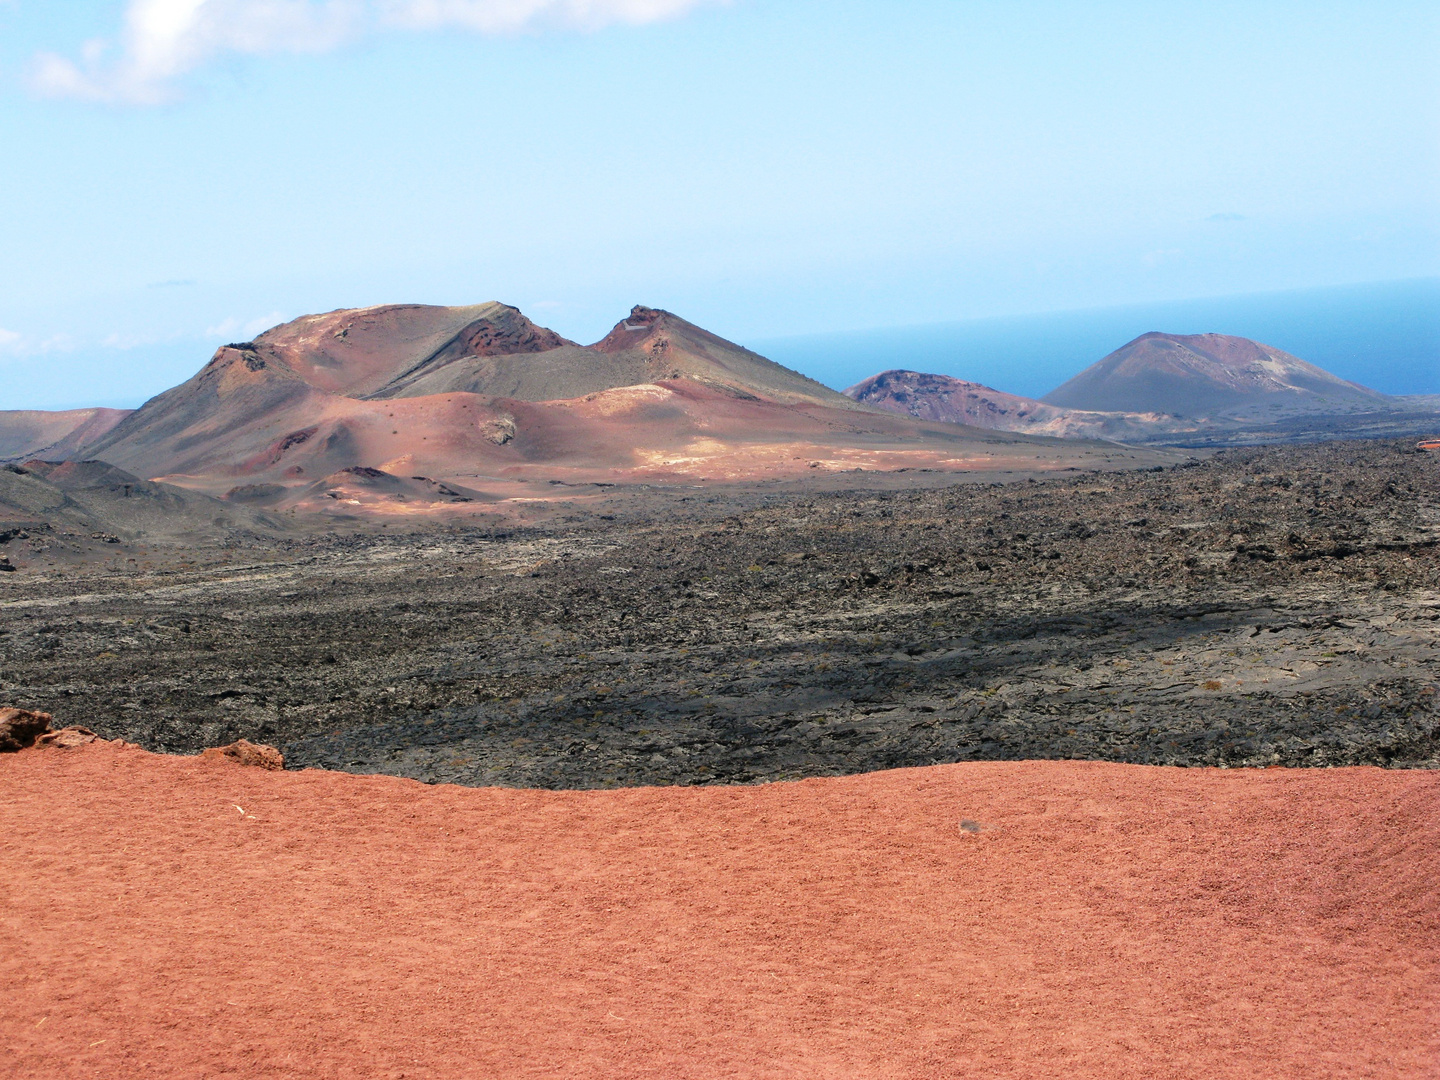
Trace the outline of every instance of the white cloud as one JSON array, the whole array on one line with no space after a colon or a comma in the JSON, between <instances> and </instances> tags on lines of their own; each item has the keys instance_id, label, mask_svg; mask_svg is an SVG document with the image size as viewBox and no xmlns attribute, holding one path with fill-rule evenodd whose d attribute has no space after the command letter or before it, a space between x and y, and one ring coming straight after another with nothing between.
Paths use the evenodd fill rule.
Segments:
<instances>
[{"instance_id":1,"label":"white cloud","mask_svg":"<svg viewBox=\"0 0 1440 1080\"><path fill-rule=\"evenodd\" d=\"M284 315L280 312L277 311L246 320L235 317L230 317L213 326L205 328L205 336L214 338L218 337L233 340L249 340L262 332L286 321Z\"/></svg>"},{"instance_id":2,"label":"white cloud","mask_svg":"<svg viewBox=\"0 0 1440 1080\"><path fill-rule=\"evenodd\" d=\"M152 105L172 97L171 81L219 54L323 51L333 47L358 30L364 0L131 0L126 8L119 56L110 60L111 43L97 39L83 45L79 63L49 52L36 56L31 78L33 88L49 96Z\"/></svg>"},{"instance_id":3,"label":"white cloud","mask_svg":"<svg viewBox=\"0 0 1440 1080\"><path fill-rule=\"evenodd\" d=\"M35 356L54 352L74 350L75 341L66 334L56 334L47 338L39 339L26 334L0 328L0 356L19 357Z\"/></svg>"},{"instance_id":4,"label":"white cloud","mask_svg":"<svg viewBox=\"0 0 1440 1080\"><path fill-rule=\"evenodd\" d=\"M30 77L31 87L41 95L128 104L157 104L175 97L175 80L210 60L228 54L325 52L363 34L388 29L430 30L452 27L490 34L546 29L594 30L609 24L640 24L676 16L703 3L728 0L129 0L119 45L98 38L82 45L79 61L49 52L35 56Z\"/></svg>"},{"instance_id":5,"label":"white cloud","mask_svg":"<svg viewBox=\"0 0 1440 1080\"><path fill-rule=\"evenodd\" d=\"M639 24L670 18L697 6L698 0L374 0L374 6L381 21L389 25L426 29L455 26L486 33L501 33L536 28L596 29L612 23Z\"/></svg>"}]
</instances>

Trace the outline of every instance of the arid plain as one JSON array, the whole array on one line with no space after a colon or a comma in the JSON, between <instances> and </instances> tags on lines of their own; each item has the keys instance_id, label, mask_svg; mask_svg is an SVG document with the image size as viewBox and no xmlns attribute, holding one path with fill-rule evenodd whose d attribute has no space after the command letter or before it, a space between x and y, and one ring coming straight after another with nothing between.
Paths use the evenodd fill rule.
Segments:
<instances>
[{"instance_id":1,"label":"arid plain","mask_svg":"<svg viewBox=\"0 0 1440 1080\"><path fill-rule=\"evenodd\" d=\"M526 506L546 519L525 525L451 522L230 539L226 546L180 548L38 534L8 547L25 552L27 570L1 577L3 694L105 735L176 753L244 739L277 745L292 763L461 783L561 787L757 781L961 760L1083 757L1152 764L1227 765L1436 764L1440 718L1440 509L1433 457L1407 443L1367 442L1235 450L1165 468L996 482L907 474L836 492L789 485L626 490Z\"/></svg>"}]
</instances>

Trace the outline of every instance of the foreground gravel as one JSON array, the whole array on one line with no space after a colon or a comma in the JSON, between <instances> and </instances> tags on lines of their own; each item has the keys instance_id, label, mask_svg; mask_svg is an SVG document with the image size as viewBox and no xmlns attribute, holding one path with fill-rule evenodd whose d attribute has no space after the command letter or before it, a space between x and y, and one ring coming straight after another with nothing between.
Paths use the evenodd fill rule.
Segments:
<instances>
[{"instance_id":1,"label":"foreground gravel","mask_svg":"<svg viewBox=\"0 0 1440 1080\"><path fill-rule=\"evenodd\" d=\"M1174 765L1440 766L1440 459L1401 441L1228 450L1202 462L1161 471L907 490L617 492L609 512L508 531L435 526L408 535L323 534L206 553L152 549L127 572L29 570L0 576L0 699L157 750L188 752L243 737L280 746L289 764L387 773L435 782L548 787L739 783L969 760L1076 758Z\"/></svg>"}]
</instances>

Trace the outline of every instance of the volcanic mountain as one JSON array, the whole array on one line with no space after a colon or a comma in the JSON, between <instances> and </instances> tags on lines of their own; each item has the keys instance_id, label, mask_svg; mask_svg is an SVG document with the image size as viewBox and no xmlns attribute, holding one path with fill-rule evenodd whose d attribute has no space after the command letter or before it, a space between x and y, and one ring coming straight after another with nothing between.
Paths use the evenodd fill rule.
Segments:
<instances>
[{"instance_id":1,"label":"volcanic mountain","mask_svg":"<svg viewBox=\"0 0 1440 1080\"><path fill-rule=\"evenodd\" d=\"M1216 334L1183 336L1153 332L1140 336L1041 399L1026 398L947 376L899 370L884 371L844 391L862 404L919 418L954 422L1007 431L1071 438L1096 438L1140 444L1233 445L1346 437L1398 437L1431 430L1438 409L1425 397L1392 397L1346 381L1289 354L1247 339Z\"/></svg>"},{"instance_id":2,"label":"volcanic mountain","mask_svg":"<svg viewBox=\"0 0 1440 1080\"><path fill-rule=\"evenodd\" d=\"M0 411L0 461L18 461L38 457L67 458L88 443L93 443L104 436L129 414L129 410L102 408L88 408L62 411L22 410Z\"/></svg>"},{"instance_id":3,"label":"volcanic mountain","mask_svg":"<svg viewBox=\"0 0 1440 1080\"><path fill-rule=\"evenodd\" d=\"M1247 420L1277 418L1284 415L1386 410L1394 404L1388 396L1341 379L1316 366L1273 347L1244 338L1217 334L1177 335L1153 332L1140 336L1088 368L1040 400L1065 409L1166 414L1214 419Z\"/></svg>"},{"instance_id":4,"label":"volcanic mountain","mask_svg":"<svg viewBox=\"0 0 1440 1080\"><path fill-rule=\"evenodd\" d=\"M1039 400L1006 393L987 386L946 376L896 369L874 375L843 391L848 397L866 405L927 420L964 424L990 429L1066 438L1095 438L1121 440L1150 436L1160 432L1194 431L1196 424L1161 413L1106 412L1059 408Z\"/></svg>"},{"instance_id":5,"label":"volcanic mountain","mask_svg":"<svg viewBox=\"0 0 1440 1080\"><path fill-rule=\"evenodd\" d=\"M128 471L254 502L327 493L348 504L363 503L394 486L372 472L413 479L420 487L383 496L398 501L435 497L472 500L504 480L584 481L674 477L717 479L801 473L808 468L1046 468L1071 466L1084 451L1035 440L901 417L871 409L663 310L638 306L596 345L582 346L532 322L514 307L492 303L467 307L392 305L306 316L245 342L223 346L196 376L152 399L82 451Z\"/></svg>"}]
</instances>

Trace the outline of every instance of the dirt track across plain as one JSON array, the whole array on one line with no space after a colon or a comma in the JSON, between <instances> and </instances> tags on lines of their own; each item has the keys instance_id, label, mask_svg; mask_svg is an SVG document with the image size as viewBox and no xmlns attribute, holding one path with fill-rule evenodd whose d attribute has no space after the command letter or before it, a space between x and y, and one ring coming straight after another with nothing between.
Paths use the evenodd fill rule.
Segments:
<instances>
[{"instance_id":1,"label":"dirt track across plain","mask_svg":"<svg viewBox=\"0 0 1440 1080\"><path fill-rule=\"evenodd\" d=\"M970 763L756 786L557 791L468 788L314 771L274 773L100 743L74 750L31 750L0 758L0 986L0 1075L35 1077L972 1077L1076 1078L1435 1077L1440 1060L1440 886L1433 871L1440 830L1440 774L1426 770L1207 770L1059 761Z\"/></svg>"}]
</instances>

